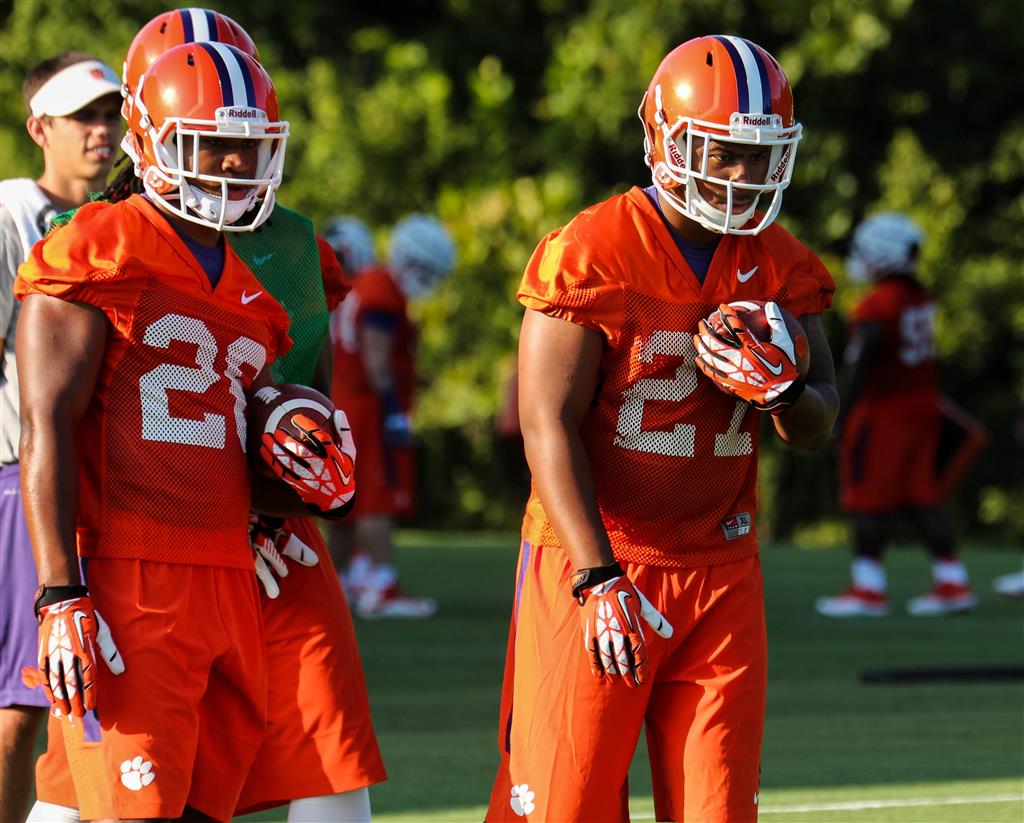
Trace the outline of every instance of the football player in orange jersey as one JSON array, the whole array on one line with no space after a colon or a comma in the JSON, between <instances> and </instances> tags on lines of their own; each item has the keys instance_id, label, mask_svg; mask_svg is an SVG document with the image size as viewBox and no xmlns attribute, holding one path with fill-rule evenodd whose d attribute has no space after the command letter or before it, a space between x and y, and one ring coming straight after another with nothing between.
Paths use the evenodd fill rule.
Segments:
<instances>
[{"instance_id":1,"label":"football player in orange jersey","mask_svg":"<svg viewBox=\"0 0 1024 823\"><path fill-rule=\"evenodd\" d=\"M68 51L41 61L27 73L22 87L28 116L25 128L42 153L43 171L39 179L17 178L0 181L0 424L0 618L0 760L0 821L21 821L32 787L31 766L36 734L48 703L40 690L31 690L23 683L22 669L34 668L37 652L37 626L30 606L38 582L19 493L19 407L15 341L20 305L12 298L17 269L58 212L88 201L90 191L102 190L113 162L120 119L116 73L91 55Z\"/></svg>"},{"instance_id":2,"label":"football player in orange jersey","mask_svg":"<svg viewBox=\"0 0 1024 823\"><path fill-rule=\"evenodd\" d=\"M627 774L642 726L646 727L657 819L753 821L757 814L766 675L766 644L762 582L755 531L758 423L765 412L786 444L811 450L827 442L838 405L831 355L818 315L830 306L834 283L819 258L773 221L790 178L801 127L794 119L792 91L782 68L764 49L737 36L707 36L687 41L669 53L656 71L639 110L653 182L588 208L542 241L528 264L517 295L526 310L519 344L520 414L533 485L524 520L499 725L501 761L486 820L623 821L628 819ZM767 301L798 316L810 342L810 370L800 375L784 324L769 344L754 344L743 323L724 303L742 299ZM750 379L740 383L722 365L735 360ZM728 329L702 321L715 313Z\"/></svg>"},{"instance_id":3,"label":"football player in orange jersey","mask_svg":"<svg viewBox=\"0 0 1024 823\"><path fill-rule=\"evenodd\" d=\"M335 573L314 519L290 518L281 530L256 529L254 542L276 562L257 564L257 572L269 595L261 599L270 686L266 734L240 796L236 814L290 802L289 820L342 819L356 821L370 819L368 785L386 778L370 720L363 673L350 616ZM268 222L255 232L232 234L232 246L291 314L294 348L272 366L278 382L308 382L327 326L327 314L349 290L333 252L320 237L312 254L314 236L309 221L277 205ZM140 29L126 54L122 87L127 111L142 74L167 50L186 41L233 44L258 62L259 57L251 38L235 21L215 11L193 8L161 13ZM77 796L67 767L62 736L80 757L95 746L73 729L63 736L61 723L50 719L51 744L37 765L38 794L51 804L45 809L34 808L31 820L47 820L57 809L69 820L77 820ZM298 545L317 567L307 570L293 566L289 580L276 581L270 565L280 574L287 546ZM116 200L126 197L123 172L106 194ZM329 367L324 370L324 389L329 378Z\"/></svg>"},{"instance_id":4,"label":"football player in orange jersey","mask_svg":"<svg viewBox=\"0 0 1024 823\"><path fill-rule=\"evenodd\" d=\"M283 513L305 512L304 499L280 486L250 486L244 427L245 394L267 380L266 365L289 348L287 314L223 240L222 232L254 230L269 215L281 177L287 123L278 120L276 94L267 72L244 53L222 44L189 44L172 49L155 62L134 95L129 124L146 193L116 204L93 203L35 247L15 286L25 303L18 341L28 362L47 363L47 369L20 368L25 425L22 439L26 512L42 584L36 598L44 688L61 714L75 718L100 705L102 787L76 781L83 818L230 818L265 729L267 685L259 602L248 537L250 495L267 494L265 504ZM97 663L97 636L106 630L101 611L123 656ZM87 563L87 589L79 576L75 544Z\"/></svg>"},{"instance_id":5,"label":"football player in orange jersey","mask_svg":"<svg viewBox=\"0 0 1024 823\"><path fill-rule=\"evenodd\" d=\"M830 617L882 616L888 613L883 553L899 514L911 519L932 555L933 590L909 600L905 608L913 616L933 616L970 611L977 601L969 586L967 569L957 554L953 532L943 505L947 492L940 477L940 443L944 417L965 421L955 428L964 434L960 460L968 465L982 448L986 437L979 425L940 397L934 332L935 300L916 277L919 250L925 235L904 213L884 212L870 216L855 228L846 269L853 280L873 285L854 310L841 394L843 411L838 422L840 501L852 520L855 555L851 565L851 586L840 595L818 598L816 611Z\"/></svg>"}]
</instances>

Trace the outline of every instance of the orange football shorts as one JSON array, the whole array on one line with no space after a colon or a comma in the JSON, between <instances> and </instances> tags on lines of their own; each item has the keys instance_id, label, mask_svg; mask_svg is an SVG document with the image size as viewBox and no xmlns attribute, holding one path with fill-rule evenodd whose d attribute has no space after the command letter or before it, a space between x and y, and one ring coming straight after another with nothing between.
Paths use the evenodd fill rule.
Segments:
<instances>
[{"instance_id":1,"label":"orange football shorts","mask_svg":"<svg viewBox=\"0 0 1024 823\"><path fill-rule=\"evenodd\" d=\"M486 819L490 823L522 821L524 812L530 821L628 821L627 775L642 726L646 724L657 820L756 821L766 684L767 648L759 557L709 567L673 569L624 563L628 576L675 628L672 638L665 640L646 630L651 680L635 689L591 673L576 604L569 591L570 565L562 549L522 544L499 727L503 755Z\"/></svg>"},{"instance_id":2,"label":"orange football shorts","mask_svg":"<svg viewBox=\"0 0 1024 823\"><path fill-rule=\"evenodd\" d=\"M865 514L894 512L906 507L933 507L942 504L943 496L937 469L937 449L941 420L936 399L930 395L918 400L912 397L894 399L885 403L860 403L853 406L843 430L839 458L840 503L845 511Z\"/></svg>"},{"instance_id":3,"label":"orange football shorts","mask_svg":"<svg viewBox=\"0 0 1024 823\"><path fill-rule=\"evenodd\" d=\"M59 726L75 794L73 803L60 776L61 758L53 747L37 766L40 799L80 808L81 818L178 818L187 805L217 820L229 820L264 733L266 721L266 673L256 577L251 570L172 564L133 559L93 558L88 565L88 580L94 604L106 621L125 662L125 671L116 677L101 663L97 663L98 734L91 740L89 725L78 719L51 720L49 729Z\"/></svg>"},{"instance_id":4,"label":"orange football shorts","mask_svg":"<svg viewBox=\"0 0 1024 823\"><path fill-rule=\"evenodd\" d=\"M310 569L289 563L290 575L280 581L282 594L274 601L262 597L268 669L268 718L265 736L244 785L235 814L245 814L289 802L293 799L345 792L387 779L372 725L364 676L351 617L323 539L313 520L301 517L285 525L317 552L321 563ZM79 803L64 746L76 750L75 763L96 762L98 748L81 722L65 731L64 723L50 716L48 749L36 762L37 795L42 801L75 808ZM93 798L103 788L89 783L83 791Z\"/></svg>"},{"instance_id":5,"label":"orange football shorts","mask_svg":"<svg viewBox=\"0 0 1024 823\"><path fill-rule=\"evenodd\" d=\"M296 518L285 525L316 552L320 561L311 569L288 561L289 575L279 581L281 592L277 599L262 598L269 687L267 732L241 794L236 814L245 814L300 798L341 793L383 781L386 776L371 719L365 680L351 616L327 548L313 518Z\"/></svg>"}]
</instances>

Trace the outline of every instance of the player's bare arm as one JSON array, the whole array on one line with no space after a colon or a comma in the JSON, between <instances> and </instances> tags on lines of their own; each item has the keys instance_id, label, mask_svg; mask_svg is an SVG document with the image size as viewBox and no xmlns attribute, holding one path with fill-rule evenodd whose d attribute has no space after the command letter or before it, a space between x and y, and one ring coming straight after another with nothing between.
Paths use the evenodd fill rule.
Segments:
<instances>
[{"instance_id":1,"label":"player's bare arm","mask_svg":"<svg viewBox=\"0 0 1024 823\"><path fill-rule=\"evenodd\" d=\"M601 567L615 562L597 505L590 464L578 430L594 398L604 342L599 334L582 326L533 311L527 311L522 324L519 355L520 412L526 456L544 508L575 569Z\"/></svg>"},{"instance_id":2,"label":"player's bare arm","mask_svg":"<svg viewBox=\"0 0 1024 823\"><path fill-rule=\"evenodd\" d=\"M810 353L810 365L805 381L805 390L787 411L772 418L775 428L782 440L793 447L810 450L821 447L828 441L839 409L839 400L831 351L819 315L802 315L800 322L807 336Z\"/></svg>"},{"instance_id":3,"label":"player's bare arm","mask_svg":"<svg viewBox=\"0 0 1024 823\"><path fill-rule=\"evenodd\" d=\"M845 416L860 393L865 381L872 370L884 344L884 330L879 323L861 323L857 325L844 356L846 367L844 375L839 385L840 409L835 428L841 428Z\"/></svg>"},{"instance_id":4,"label":"player's bare arm","mask_svg":"<svg viewBox=\"0 0 1024 823\"><path fill-rule=\"evenodd\" d=\"M17 333L22 426L20 443L22 487L26 516L41 584L52 586L75 585L81 583L76 550L75 530L78 494L77 456L74 443L75 429L91 401L104 352L109 326L106 316L96 308L33 293L24 301Z\"/></svg>"},{"instance_id":5,"label":"player's bare arm","mask_svg":"<svg viewBox=\"0 0 1024 823\"><path fill-rule=\"evenodd\" d=\"M394 334L386 329L370 324L363 324L360 329L360 350L369 380L375 392L381 394L395 390L395 383L390 361L391 353L394 343Z\"/></svg>"}]
</instances>

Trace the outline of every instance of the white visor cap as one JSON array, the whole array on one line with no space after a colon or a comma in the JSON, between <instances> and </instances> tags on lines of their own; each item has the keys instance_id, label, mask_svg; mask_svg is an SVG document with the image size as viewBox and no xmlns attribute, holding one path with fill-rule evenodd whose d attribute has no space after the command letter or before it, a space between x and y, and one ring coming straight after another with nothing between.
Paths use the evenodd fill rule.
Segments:
<instances>
[{"instance_id":1,"label":"white visor cap","mask_svg":"<svg viewBox=\"0 0 1024 823\"><path fill-rule=\"evenodd\" d=\"M29 105L32 116L39 117L46 115L60 117L69 115L85 107L100 97L110 94L120 94L120 81L112 68L98 60L88 60L66 67L50 78L36 93L31 99Z\"/></svg>"}]
</instances>

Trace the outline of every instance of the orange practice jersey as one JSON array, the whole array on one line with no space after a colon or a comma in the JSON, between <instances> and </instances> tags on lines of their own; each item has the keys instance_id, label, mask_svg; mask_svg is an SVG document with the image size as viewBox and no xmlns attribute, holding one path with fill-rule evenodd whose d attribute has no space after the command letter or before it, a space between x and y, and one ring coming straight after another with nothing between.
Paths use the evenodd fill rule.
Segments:
<instances>
[{"instance_id":1,"label":"orange practice jersey","mask_svg":"<svg viewBox=\"0 0 1024 823\"><path fill-rule=\"evenodd\" d=\"M879 281L858 305L852 315L852 345L856 346L856 327L860 324L877 324L882 330L884 342L857 398L856 403L884 400L888 398L901 399L911 395L937 400L939 394L934 323L935 307L933 296L914 279L904 276L890 276Z\"/></svg>"},{"instance_id":2,"label":"orange practice jersey","mask_svg":"<svg viewBox=\"0 0 1024 823\"><path fill-rule=\"evenodd\" d=\"M204 270L163 216L144 198L137 196L118 204L96 203L84 206L70 223L36 244L14 287L19 298L38 293L95 306L104 312L111 324L94 396L75 433L80 470L77 546L83 556L138 558L165 562L252 568L247 529L250 500L245 442L246 393L257 373L290 345L287 314L226 243L223 274L214 290Z\"/></svg>"},{"instance_id":3,"label":"orange practice jersey","mask_svg":"<svg viewBox=\"0 0 1024 823\"><path fill-rule=\"evenodd\" d=\"M637 188L590 208L542 241L526 269L518 295L524 307L594 329L606 339L596 399L580 430L591 464L599 507L616 559L682 568L734 561L756 553L757 424L761 414L721 390L695 369L692 339L698 323L721 303L737 300L774 300L798 316L823 311L830 305L835 283L817 257L776 223L756 236L725 235L721 239L703 284L693 275L658 212L641 189ZM535 544L558 545L558 540L534 488L526 510L523 539Z\"/></svg>"},{"instance_id":4,"label":"orange practice jersey","mask_svg":"<svg viewBox=\"0 0 1024 823\"><path fill-rule=\"evenodd\" d=\"M347 398L373 396L374 392L365 369L360 348L360 332L369 315L390 316L394 325L392 331L394 336L391 354L391 364L399 402L405 410L411 407L415 379L414 362L416 332L407 314L407 299L386 269L376 267L364 271L351 280L352 289L332 318L331 330L334 355L332 394L336 403L342 406Z\"/></svg>"}]
</instances>

